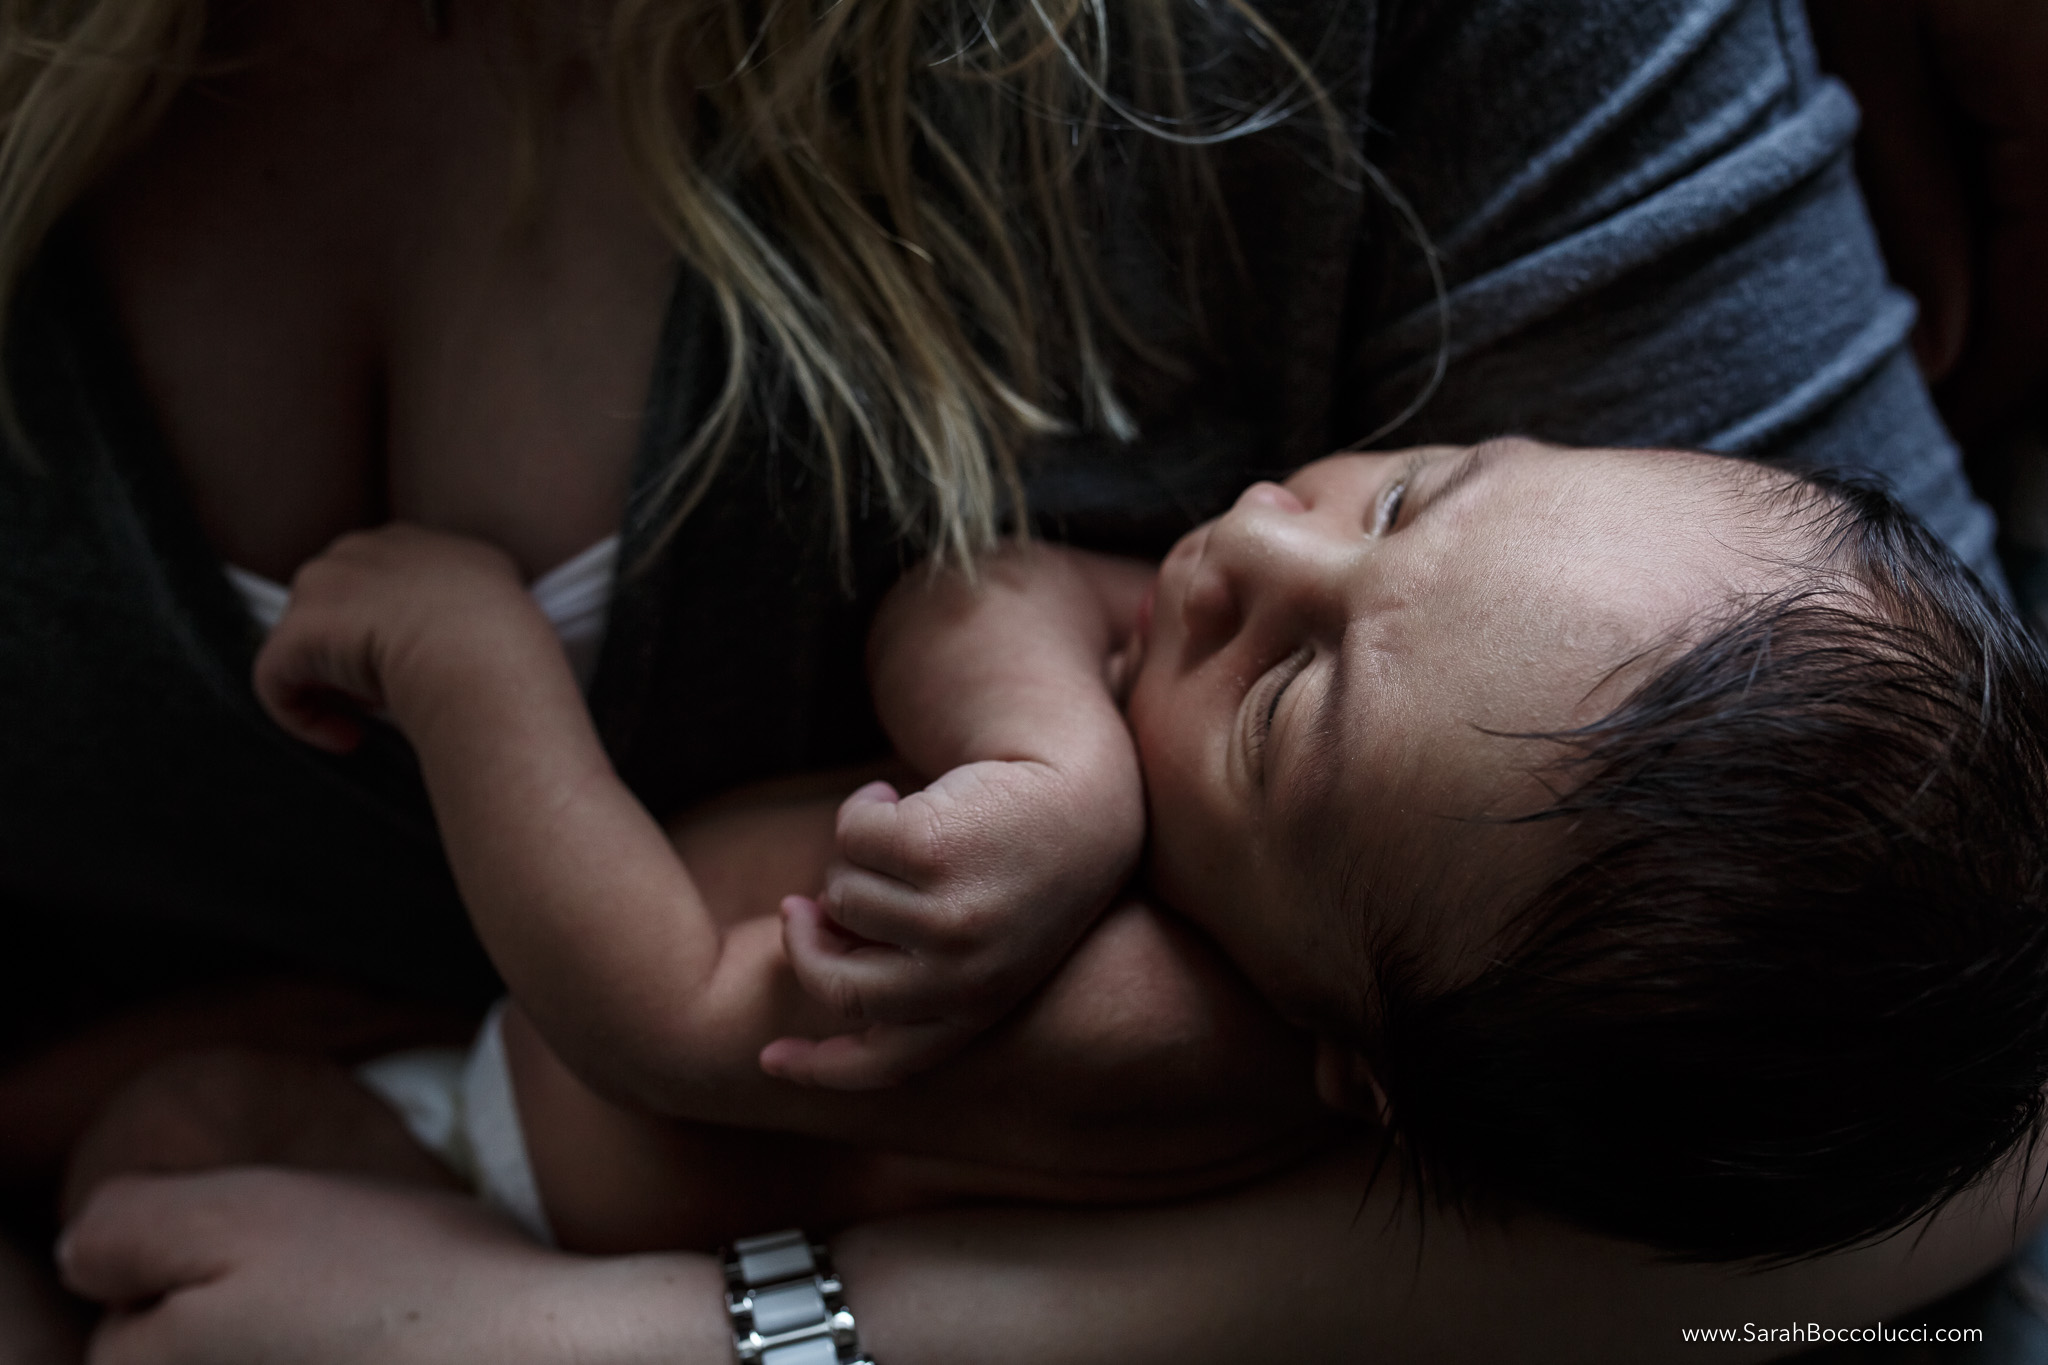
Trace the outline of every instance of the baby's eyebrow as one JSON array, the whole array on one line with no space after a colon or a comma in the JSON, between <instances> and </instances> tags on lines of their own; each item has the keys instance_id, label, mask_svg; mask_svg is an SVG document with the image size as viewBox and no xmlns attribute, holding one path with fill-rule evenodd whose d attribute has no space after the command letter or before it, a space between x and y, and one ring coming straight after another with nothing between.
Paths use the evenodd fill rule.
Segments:
<instances>
[{"instance_id":1,"label":"baby's eyebrow","mask_svg":"<svg viewBox=\"0 0 2048 1365\"><path fill-rule=\"evenodd\" d=\"M1484 446L1473 446L1457 459L1448 472L1429 492L1425 509L1442 504L1461 489L1469 485L1490 467L1492 460Z\"/></svg>"}]
</instances>

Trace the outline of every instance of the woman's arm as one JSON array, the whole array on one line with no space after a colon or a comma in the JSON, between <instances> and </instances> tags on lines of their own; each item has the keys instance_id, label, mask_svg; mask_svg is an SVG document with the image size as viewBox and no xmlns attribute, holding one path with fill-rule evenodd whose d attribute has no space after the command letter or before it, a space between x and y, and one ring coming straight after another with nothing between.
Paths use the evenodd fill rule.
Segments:
<instances>
[{"instance_id":1,"label":"woman's arm","mask_svg":"<svg viewBox=\"0 0 2048 1365\"><path fill-rule=\"evenodd\" d=\"M1367 153L1420 220L1447 290L1439 312L1428 255L1398 211L1382 199L1370 214L1353 269L1355 349L1336 393L1350 405L1345 434L1357 440L1429 395L1392 441L1462 443L1512 431L1569 444L1686 448L1866 472L1882 479L1987 581L1998 581L1990 516L1973 496L1910 355L1913 302L1890 284L1850 167L1858 111L1844 87L1820 74L1797 0L1567 0L1533 9L1499 0L1385 0L1370 100Z\"/></svg>"},{"instance_id":2,"label":"woman's arm","mask_svg":"<svg viewBox=\"0 0 2048 1365\"><path fill-rule=\"evenodd\" d=\"M1764 1272L1658 1262L1649 1252L1529 1216L1472 1227L1441 1211L1422 1219L1386 1175L1369 1193L1375 1154L1358 1148L1280 1180L1208 1202L1095 1215L1034 1211L960 1213L907 1219L853 1230L834 1241L835 1255L876 1356L891 1365L940 1365L947 1361L1224 1362L1286 1358L1398 1365L1413 1361L1626 1362L1686 1358L1682 1329L1813 1324L1842 1328L1899 1315L1970 1281L2009 1255L2015 1244L2015 1186L1959 1201L1921 1235L1916 1228L1877 1247ZM1722 1346L1733 1360L1795 1353ZM1097 1304L1099 1311L1060 1311L1059 1305Z\"/></svg>"},{"instance_id":3,"label":"woman's arm","mask_svg":"<svg viewBox=\"0 0 2048 1365\"><path fill-rule=\"evenodd\" d=\"M58 1247L59 1267L72 1289L111 1308L92 1339L91 1365L264 1365L288 1358L309 1365L433 1365L488 1361L500 1365L641 1365L729 1365L730 1337L723 1334L722 1276L708 1256L666 1256L594 1260L546 1251L465 1198L323 1175L245 1168L190 1176L124 1178L104 1185Z\"/></svg>"},{"instance_id":4,"label":"woman's arm","mask_svg":"<svg viewBox=\"0 0 2048 1365\"><path fill-rule=\"evenodd\" d=\"M1647 1253L1530 1218L1472 1229L1441 1213L1422 1221L1385 1178L1372 1185L1372 1153L1357 1149L1233 1195L1183 1205L1111 1212L981 1211L891 1220L842 1233L832 1247L867 1349L886 1365L1231 1365L1264 1360L1408 1362L1501 1359L1628 1365L1710 1349L1733 1360L1794 1353L1793 1345L1687 1347L1684 1328L1845 1327L1902 1314L1970 1280L2006 1256L2037 1214L2015 1223L2015 1178L1953 1204L1925 1228L1852 1253L1762 1272L1655 1263ZM288 1355L308 1365L391 1365L468 1360L728 1365L720 1276L709 1257L670 1255L594 1260L541 1251L462 1201L310 1175L241 1171L118 1181L106 1187L68 1233L60 1255L71 1285L101 1302L149 1305L102 1328L95 1365L255 1365Z\"/></svg>"}]
</instances>

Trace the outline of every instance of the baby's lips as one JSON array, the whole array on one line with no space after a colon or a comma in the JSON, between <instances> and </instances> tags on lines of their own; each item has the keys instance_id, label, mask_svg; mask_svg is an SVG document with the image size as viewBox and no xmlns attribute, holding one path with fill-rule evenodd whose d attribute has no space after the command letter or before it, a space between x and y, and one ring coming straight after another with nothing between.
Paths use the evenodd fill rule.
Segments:
<instances>
[{"instance_id":1,"label":"baby's lips","mask_svg":"<svg viewBox=\"0 0 2048 1365\"><path fill-rule=\"evenodd\" d=\"M879 803L895 804L902 798L893 785L886 781L876 780L865 785L855 791L846 799L848 804L855 803Z\"/></svg>"}]
</instances>

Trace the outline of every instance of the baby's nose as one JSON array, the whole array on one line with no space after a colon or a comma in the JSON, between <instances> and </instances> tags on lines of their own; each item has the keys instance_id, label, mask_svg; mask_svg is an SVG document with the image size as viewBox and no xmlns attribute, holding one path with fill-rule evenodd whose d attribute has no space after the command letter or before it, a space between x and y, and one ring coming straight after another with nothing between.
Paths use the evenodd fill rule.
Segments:
<instances>
[{"instance_id":1,"label":"baby's nose","mask_svg":"<svg viewBox=\"0 0 2048 1365\"><path fill-rule=\"evenodd\" d=\"M1241 593L1251 520L1263 515L1291 515L1305 510L1305 505L1292 492L1277 483L1262 481L1245 488L1228 513L1210 528L1201 563L1183 602L1189 634L1196 642L1214 647L1232 638L1243 623L1243 605Z\"/></svg>"},{"instance_id":2,"label":"baby's nose","mask_svg":"<svg viewBox=\"0 0 2048 1365\"><path fill-rule=\"evenodd\" d=\"M1290 621L1322 611L1339 587L1346 550L1297 495L1278 484L1256 484L1243 493L1232 510L1211 527L1198 569L1184 601L1190 635L1211 645L1224 643L1249 623Z\"/></svg>"},{"instance_id":3,"label":"baby's nose","mask_svg":"<svg viewBox=\"0 0 2048 1365\"><path fill-rule=\"evenodd\" d=\"M1235 635L1241 623L1242 617L1236 586L1229 568L1216 554L1221 523L1211 527L1203 548L1202 558L1188 585L1183 601L1184 624L1191 644L1204 651L1221 646Z\"/></svg>"},{"instance_id":4,"label":"baby's nose","mask_svg":"<svg viewBox=\"0 0 2048 1365\"><path fill-rule=\"evenodd\" d=\"M1233 512L1263 507L1269 507L1288 514L1297 514L1308 510L1307 504L1294 492L1282 484L1262 480L1247 487L1233 505Z\"/></svg>"}]
</instances>

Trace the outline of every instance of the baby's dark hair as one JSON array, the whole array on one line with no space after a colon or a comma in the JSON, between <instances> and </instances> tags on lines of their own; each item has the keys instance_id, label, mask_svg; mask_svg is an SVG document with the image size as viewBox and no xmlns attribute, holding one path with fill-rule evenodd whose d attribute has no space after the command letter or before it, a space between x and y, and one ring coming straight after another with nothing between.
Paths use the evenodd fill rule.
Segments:
<instances>
[{"instance_id":1,"label":"baby's dark hair","mask_svg":"<svg viewBox=\"0 0 2048 1365\"><path fill-rule=\"evenodd\" d=\"M1513 911L1495 960L1448 990L1395 955L1382 964L1369 1055L1400 1155L1424 1188L1459 1203L1520 1203L1690 1259L1786 1261L1860 1243L1912 1224L2042 1134L2048 1049L2048 658L2017 617L1888 495L1861 482L1822 476L1791 487L1778 511L1805 521L1818 550L1799 582L1700 631L1609 715L1579 729L1539 737L1562 756L1544 772L1561 798L1533 819L1561 827L1570 865Z\"/></svg>"}]
</instances>

